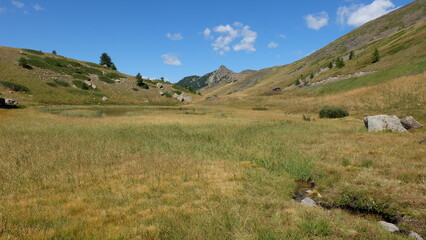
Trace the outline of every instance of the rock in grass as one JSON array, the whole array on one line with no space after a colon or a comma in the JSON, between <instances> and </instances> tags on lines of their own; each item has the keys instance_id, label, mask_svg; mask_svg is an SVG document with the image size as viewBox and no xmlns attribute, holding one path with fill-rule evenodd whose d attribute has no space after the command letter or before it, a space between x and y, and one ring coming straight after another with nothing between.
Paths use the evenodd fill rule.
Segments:
<instances>
[{"instance_id":1,"label":"rock in grass","mask_svg":"<svg viewBox=\"0 0 426 240\"><path fill-rule=\"evenodd\" d=\"M394 224L383 221L379 221L378 223L385 229L389 231L390 232L398 232L399 230L399 228L395 225Z\"/></svg>"},{"instance_id":2,"label":"rock in grass","mask_svg":"<svg viewBox=\"0 0 426 240\"><path fill-rule=\"evenodd\" d=\"M102 99L102 101L107 101L109 99L105 96L103 96Z\"/></svg>"},{"instance_id":3,"label":"rock in grass","mask_svg":"<svg viewBox=\"0 0 426 240\"><path fill-rule=\"evenodd\" d=\"M0 98L0 106L14 106L18 104L18 102L12 99L2 98Z\"/></svg>"},{"instance_id":4,"label":"rock in grass","mask_svg":"<svg viewBox=\"0 0 426 240\"><path fill-rule=\"evenodd\" d=\"M426 143L426 136L424 137L422 137L424 138L420 140L419 143Z\"/></svg>"},{"instance_id":5,"label":"rock in grass","mask_svg":"<svg viewBox=\"0 0 426 240\"><path fill-rule=\"evenodd\" d=\"M315 201L309 197L305 197L301 202L302 205L305 206L313 206L317 205Z\"/></svg>"},{"instance_id":6,"label":"rock in grass","mask_svg":"<svg viewBox=\"0 0 426 240\"><path fill-rule=\"evenodd\" d=\"M424 240L419 234L413 231L410 231L409 236L410 237L417 240Z\"/></svg>"},{"instance_id":7,"label":"rock in grass","mask_svg":"<svg viewBox=\"0 0 426 240\"><path fill-rule=\"evenodd\" d=\"M386 130L390 130L394 132L408 132L403 126L400 121L400 119L396 116L381 115L377 115L375 116L371 116L364 118L364 122L366 127L367 127L369 132L376 132Z\"/></svg>"},{"instance_id":8,"label":"rock in grass","mask_svg":"<svg viewBox=\"0 0 426 240\"><path fill-rule=\"evenodd\" d=\"M156 87L160 89L164 88L164 85L162 83L158 83L157 82Z\"/></svg>"},{"instance_id":9,"label":"rock in grass","mask_svg":"<svg viewBox=\"0 0 426 240\"><path fill-rule=\"evenodd\" d=\"M417 121L411 116L406 116L405 118L400 121L403 126L408 130L414 128L421 128L424 126Z\"/></svg>"}]
</instances>

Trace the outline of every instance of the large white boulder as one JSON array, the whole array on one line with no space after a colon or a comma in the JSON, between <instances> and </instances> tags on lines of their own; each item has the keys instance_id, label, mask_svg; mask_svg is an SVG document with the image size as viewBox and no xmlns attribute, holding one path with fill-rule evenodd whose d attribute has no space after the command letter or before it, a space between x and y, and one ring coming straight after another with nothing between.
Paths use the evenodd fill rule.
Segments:
<instances>
[{"instance_id":1,"label":"large white boulder","mask_svg":"<svg viewBox=\"0 0 426 240\"><path fill-rule=\"evenodd\" d=\"M407 131L402 125L399 118L397 116L381 115L375 115L377 116L373 116L365 117L364 120L365 126L367 127L369 132L376 132L386 130L390 130L396 132L407 132Z\"/></svg>"}]
</instances>

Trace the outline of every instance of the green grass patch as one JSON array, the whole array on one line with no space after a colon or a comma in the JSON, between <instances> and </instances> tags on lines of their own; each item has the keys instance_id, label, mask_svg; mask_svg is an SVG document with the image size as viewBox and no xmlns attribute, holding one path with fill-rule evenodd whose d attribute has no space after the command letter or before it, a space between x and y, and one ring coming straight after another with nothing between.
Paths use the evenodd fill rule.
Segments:
<instances>
[{"instance_id":1,"label":"green grass patch","mask_svg":"<svg viewBox=\"0 0 426 240\"><path fill-rule=\"evenodd\" d=\"M259 106L257 107L253 107L252 110L263 111L265 111L269 109L267 107Z\"/></svg>"},{"instance_id":2,"label":"green grass patch","mask_svg":"<svg viewBox=\"0 0 426 240\"><path fill-rule=\"evenodd\" d=\"M90 86L83 82L79 80L73 80L72 83L77 87L84 90L89 90L90 88Z\"/></svg>"},{"instance_id":3,"label":"green grass patch","mask_svg":"<svg viewBox=\"0 0 426 240\"><path fill-rule=\"evenodd\" d=\"M115 81L105 75L101 75L99 76L99 80L100 80L109 84L114 84L115 82Z\"/></svg>"},{"instance_id":4,"label":"green grass patch","mask_svg":"<svg viewBox=\"0 0 426 240\"><path fill-rule=\"evenodd\" d=\"M306 91L314 91L317 96L321 96L325 95L338 93L343 92L362 87L372 86L380 84L399 77L418 74L424 72L426 68L426 61L422 61L416 63L405 65L362 76L329 83L305 88L300 90L301 92Z\"/></svg>"},{"instance_id":5,"label":"green grass patch","mask_svg":"<svg viewBox=\"0 0 426 240\"><path fill-rule=\"evenodd\" d=\"M29 49L22 49L23 51L33 54L39 55L43 55L45 54L41 51Z\"/></svg>"},{"instance_id":6,"label":"green grass patch","mask_svg":"<svg viewBox=\"0 0 426 240\"><path fill-rule=\"evenodd\" d=\"M53 87L57 87L57 85L55 83L49 82L45 84L49 85L47 86Z\"/></svg>"},{"instance_id":7,"label":"green grass patch","mask_svg":"<svg viewBox=\"0 0 426 240\"><path fill-rule=\"evenodd\" d=\"M111 79L117 79L124 78L126 77L122 75L114 72L110 72L106 74L105 75L105 76Z\"/></svg>"},{"instance_id":8,"label":"green grass patch","mask_svg":"<svg viewBox=\"0 0 426 240\"><path fill-rule=\"evenodd\" d=\"M54 79L54 81L53 79L54 83L60 86L64 87L68 87L71 85L67 82L59 79Z\"/></svg>"},{"instance_id":9,"label":"green grass patch","mask_svg":"<svg viewBox=\"0 0 426 240\"><path fill-rule=\"evenodd\" d=\"M15 83L4 81L0 81L0 84L9 89L16 92L20 92L28 94L32 93L31 92L31 90L27 87L26 86Z\"/></svg>"}]
</instances>

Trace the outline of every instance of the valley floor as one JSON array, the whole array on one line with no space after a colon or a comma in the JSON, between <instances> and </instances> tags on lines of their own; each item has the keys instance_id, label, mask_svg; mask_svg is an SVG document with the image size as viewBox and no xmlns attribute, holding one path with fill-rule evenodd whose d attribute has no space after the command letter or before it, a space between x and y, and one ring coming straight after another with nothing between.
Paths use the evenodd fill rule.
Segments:
<instances>
[{"instance_id":1,"label":"valley floor","mask_svg":"<svg viewBox=\"0 0 426 240\"><path fill-rule=\"evenodd\" d=\"M361 210L368 210L386 216L404 215L406 219L412 219L415 224L401 223L399 227L426 235L426 144L418 144L419 140L426 135L425 128L408 133L367 133L361 117L353 116L341 119L320 119L311 114L311 121L304 121L301 115L287 114L280 110L259 111L218 107L155 108L130 106L128 111L121 111L116 107L106 107L107 111L97 107L64 107L13 109L0 109L0 135L2 139L0 150L0 239L408 239L406 235L388 233L375 221L336 208L329 210L318 207L304 207L292 200L297 180L314 179L323 198L317 199L335 206L345 207L351 204Z\"/></svg>"}]
</instances>

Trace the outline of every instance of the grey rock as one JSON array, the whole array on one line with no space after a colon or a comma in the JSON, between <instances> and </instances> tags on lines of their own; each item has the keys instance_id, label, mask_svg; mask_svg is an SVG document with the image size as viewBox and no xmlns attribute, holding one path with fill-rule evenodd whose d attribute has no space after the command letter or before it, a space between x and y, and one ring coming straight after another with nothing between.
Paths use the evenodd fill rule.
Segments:
<instances>
[{"instance_id":1,"label":"grey rock","mask_svg":"<svg viewBox=\"0 0 426 240\"><path fill-rule=\"evenodd\" d=\"M86 80L85 79L84 83L89 86L93 85L92 84L90 81Z\"/></svg>"},{"instance_id":2,"label":"grey rock","mask_svg":"<svg viewBox=\"0 0 426 240\"><path fill-rule=\"evenodd\" d=\"M420 140L419 143L426 143L426 136L424 137L422 137L424 138Z\"/></svg>"},{"instance_id":3,"label":"grey rock","mask_svg":"<svg viewBox=\"0 0 426 240\"><path fill-rule=\"evenodd\" d=\"M316 204L316 202L312 199L309 197L305 197L301 202L302 205L305 206L315 206Z\"/></svg>"},{"instance_id":4,"label":"grey rock","mask_svg":"<svg viewBox=\"0 0 426 240\"><path fill-rule=\"evenodd\" d=\"M159 94L162 96L164 96L165 93L163 91L159 91Z\"/></svg>"},{"instance_id":5,"label":"grey rock","mask_svg":"<svg viewBox=\"0 0 426 240\"><path fill-rule=\"evenodd\" d=\"M419 234L413 231L410 231L409 235L408 236L414 239L419 240L424 240Z\"/></svg>"},{"instance_id":6,"label":"grey rock","mask_svg":"<svg viewBox=\"0 0 426 240\"><path fill-rule=\"evenodd\" d=\"M399 228L395 225L394 224L383 221L379 221L378 223L385 229L389 231L390 232L398 232L399 230Z\"/></svg>"},{"instance_id":7,"label":"grey rock","mask_svg":"<svg viewBox=\"0 0 426 240\"><path fill-rule=\"evenodd\" d=\"M102 101L107 101L109 99L105 96L103 96L102 99Z\"/></svg>"},{"instance_id":8,"label":"grey rock","mask_svg":"<svg viewBox=\"0 0 426 240\"><path fill-rule=\"evenodd\" d=\"M0 106L13 106L18 104L19 103L15 100L6 98L0 98Z\"/></svg>"},{"instance_id":9,"label":"grey rock","mask_svg":"<svg viewBox=\"0 0 426 240\"><path fill-rule=\"evenodd\" d=\"M178 101L182 101L180 102L184 101L185 95L183 92L182 94L177 97Z\"/></svg>"},{"instance_id":10,"label":"grey rock","mask_svg":"<svg viewBox=\"0 0 426 240\"><path fill-rule=\"evenodd\" d=\"M97 89L97 86L93 84L90 86L94 89Z\"/></svg>"},{"instance_id":11,"label":"grey rock","mask_svg":"<svg viewBox=\"0 0 426 240\"><path fill-rule=\"evenodd\" d=\"M160 89L164 88L164 85L162 83L158 83L157 82L156 87Z\"/></svg>"},{"instance_id":12,"label":"grey rock","mask_svg":"<svg viewBox=\"0 0 426 240\"><path fill-rule=\"evenodd\" d=\"M191 103L192 101L192 97L190 96L185 96L183 100L184 102Z\"/></svg>"},{"instance_id":13,"label":"grey rock","mask_svg":"<svg viewBox=\"0 0 426 240\"><path fill-rule=\"evenodd\" d=\"M401 124L408 130L414 128L422 128L423 126L422 124L417 121L411 116L407 116L404 118L400 120Z\"/></svg>"},{"instance_id":14,"label":"grey rock","mask_svg":"<svg viewBox=\"0 0 426 240\"><path fill-rule=\"evenodd\" d=\"M144 103L149 103L149 100L145 98L143 100Z\"/></svg>"},{"instance_id":15,"label":"grey rock","mask_svg":"<svg viewBox=\"0 0 426 240\"><path fill-rule=\"evenodd\" d=\"M367 127L369 132L376 132L386 130L391 130L395 132L408 132L402 125L399 118L397 116L379 115L375 115L377 116L373 116L365 117L364 120L365 126Z\"/></svg>"},{"instance_id":16,"label":"grey rock","mask_svg":"<svg viewBox=\"0 0 426 240\"><path fill-rule=\"evenodd\" d=\"M179 96L179 94L175 93L172 95L174 96L172 97L177 99Z\"/></svg>"}]
</instances>

